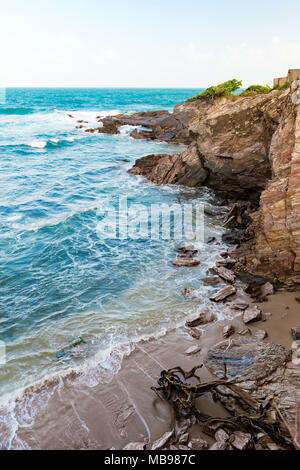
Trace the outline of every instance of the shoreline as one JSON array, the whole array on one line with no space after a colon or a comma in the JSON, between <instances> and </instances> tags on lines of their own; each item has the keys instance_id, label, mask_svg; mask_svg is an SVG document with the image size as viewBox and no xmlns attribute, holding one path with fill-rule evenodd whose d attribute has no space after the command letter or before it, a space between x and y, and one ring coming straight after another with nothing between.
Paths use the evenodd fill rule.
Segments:
<instances>
[{"instance_id":1,"label":"shoreline","mask_svg":"<svg viewBox=\"0 0 300 470\"><path fill-rule=\"evenodd\" d=\"M167 402L158 399L150 387L155 386L162 370L172 368L179 365L187 370L203 363L210 347L223 341L222 334L223 327L229 324L233 325L237 331L231 338L239 337L237 332L245 327L240 314L236 313L236 318L220 320L197 329L202 332L200 340L193 339L184 326L172 329L160 337L139 341L128 355L124 356L119 370L108 382L90 386L85 383L84 375L72 373L44 386L42 390L49 392L49 399L44 407L37 414L31 424L19 429L16 441L26 443L32 449L97 449L104 450L112 448L121 449L131 442L153 442L171 429L174 424L173 410ZM269 301L260 305L263 311L273 313L266 321L248 325L253 334L263 328L269 333L266 342L272 341L290 349L292 342L290 328L295 325L298 318L299 305L295 299L298 291L293 292L279 292L269 297ZM221 404L215 403L209 394L200 400L201 411L219 417L229 416ZM201 438L206 440L210 445L214 443L213 439L202 433L198 425L193 425L189 431L191 438ZM216 379L204 365L199 374L203 382ZM201 352L194 355L187 355L186 351L193 346L200 344ZM21 407L34 405L29 393L28 401L20 400ZM72 433L66 432L66 422L72 428ZM64 421L57 418L64 415Z\"/></svg>"},{"instance_id":2,"label":"shoreline","mask_svg":"<svg viewBox=\"0 0 300 470\"><path fill-rule=\"evenodd\" d=\"M230 310L232 297L219 304L198 302L204 316L219 308L231 316L200 327L202 334L199 340L192 338L184 326L168 329L157 338L132 342L112 351L108 361L98 362L79 370L66 371L58 377L45 381L39 389L39 384L27 387L23 396L16 399L14 407L6 410L10 419L4 417L3 423L10 426L11 437L7 436L8 448L22 447L34 449L55 449L66 448L107 449L111 447L121 449L131 442L146 442L150 445L165 432L170 431L173 425L173 413L169 404L157 399L150 387L155 385L162 371L178 366L188 370L204 361L210 348L223 341L223 326L235 327L235 333L230 336L230 341L241 337L239 330L250 328L249 338L264 329L268 336L257 341L273 342L291 350L292 346L291 328L298 325L299 305L295 299L296 292L281 291L274 294L246 297L251 307L259 303L258 307L266 315L255 324L245 325L237 311ZM209 284L218 290L225 286L234 293L238 301L245 296L246 285L241 278L252 249L251 242L247 244L247 234L253 213L259 209L258 195L262 190L250 186L249 201L245 199L247 194L230 193L229 186L243 190L242 185L256 184L252 175L245 181L240 167L236 172L238 181L228 182L228 161L235 161L232 156L213 156L212 159L221 159L221 169L212 160L212 168L205 167L200 152L192 138L194 134L187 131L190 118L189 111L182 110L183 104L176 107L183 120L180 124L168 111L151 111L130 116L119 115L108 118L99 118L98 122L102 125L96 129L86 129L85 132L115 134L120 133L118 127L124 125L133 126L134 130L131 136L137 139L150 139L163 142L190 145L181 155L150 155L139 159L129 173L141 177L146 176L152 183L165 184L178 184L192 188L206 183L208 178L212 179L215 195L219 190L215 187L221 182L221 192L224 196L224 206L231 206L223 226L227 228L226 237L216 243L224 247L223 242L227 242L225 259L215 265L227 271L226 275L238 277L231 287L232 280L223 281L218 269L208 269L206 273L210 278L214 276L219 278L216 284ZM227 416L224 407L205 396L200 400L205 413L216 416ZM177 266L193 266L199 262L190 255L178 255ZM202 381L209 381L215 378L207 368L203 367L200 374ZM190 436L204 438L198 426L192 426ZM264 175L258 186L265 184L265 179L269 174L269 166L264 162ZM196 344L202 350L194 354L188 351ZM293 370L293 364L283 365L281 370ZM225 219L220 212L213 210L210 214ZM264 97L256 100L259 106L268 99ZM256 280L254 268L253 274L247 274L249 280ZM208 298L207 292L199 279L199 292L202 288ZM136 126L142 126L148 130L136 132ZM222 106L229 108L235 104L221 102ZM201 113L202 103L192 111ZM209 446L216 441L206 437ZM274 286L280 285L275 277ZM266 274L264 283L270 279ZM125 353L120 353L120 349L126 349ZM275 102L279 95L273 95ZM171 132L168 126L175 126ZM208 124L215 126L214 120ZM250 271L248 265L244 272ZM182 289L191 287L182 285ZM220 174L222 181L218 181Z\"/></svg>"}]
</instances>

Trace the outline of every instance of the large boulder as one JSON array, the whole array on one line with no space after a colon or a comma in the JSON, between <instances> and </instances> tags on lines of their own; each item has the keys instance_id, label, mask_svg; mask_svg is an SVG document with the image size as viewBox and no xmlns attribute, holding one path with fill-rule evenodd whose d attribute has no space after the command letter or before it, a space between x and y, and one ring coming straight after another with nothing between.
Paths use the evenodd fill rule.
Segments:
<instances>
[{"instance_id":1,"label":"large boulder","mask_svg":"<svg viewBox=\"0 0 300 470\"><path fill-rule=\"evenodd\" d=\"M235 378L239 377L241 381L255 381L263 379L269 375L280 366L282 366L287 360L289 353L286 349L279 345L264 342L250 338L241 338L237 339L230 339L222 342L212 347L208 352L205 362L206 367L217 377L224 377L224 363L227 367L227 374L228 378Z\"/></svg>"}]
</instances>

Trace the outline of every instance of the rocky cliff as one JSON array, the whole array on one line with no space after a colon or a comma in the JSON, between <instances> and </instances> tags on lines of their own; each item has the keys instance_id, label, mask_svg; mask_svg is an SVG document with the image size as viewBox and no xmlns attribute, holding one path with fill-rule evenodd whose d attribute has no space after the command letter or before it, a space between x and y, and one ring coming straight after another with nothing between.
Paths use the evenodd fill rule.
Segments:
<instances>
[{"instance_id":1,"label":"rocky cliff","mask_svg":"<svg viewBox=\"0 0 300 470\"><path fill-rule=\"evenodd\" d=\"M172 133L172 139L190 144L186 151L181 154L148 156L138 160L130 172L146 176L150 180L157 183L180 184L191 186L199 186L204 185L244 196L253 191L261 192L259 210L252 215L252 223L247 232L253 234L252 240L239 251L243 256L245 269L252 273L279 280L289 284L300 284L300 97L299 82L294 82L290 88L283 92L275 90L268 94L261 94L251 97L228 97L211 100L197 100L176 106L173 115L166 116L170 127L166 130ZM163 125L158 129L163 135L166 131Z\"/></svg>"}]
</instances>

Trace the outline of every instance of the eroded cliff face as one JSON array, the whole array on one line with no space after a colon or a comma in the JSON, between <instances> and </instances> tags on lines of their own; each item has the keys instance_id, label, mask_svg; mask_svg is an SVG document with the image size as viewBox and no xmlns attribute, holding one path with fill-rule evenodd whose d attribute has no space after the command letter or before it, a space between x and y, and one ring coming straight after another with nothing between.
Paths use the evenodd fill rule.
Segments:
<instances>
[{"instance_id":1,"label":"eroded cliff face","mask_svg":"<svg viewBox=\"0 0 300 470\"><path fill-rule=\"evenodd\" d=\"M300 91L295 81L292 90L286 93L281 97L280 116L280 122L272 136L269 153L272 170L272 178L267 184L266 188L261 195L259 211L253 215L253 223L251 228L255 235L252 251L246 258L247 262L246 266L248 271L277 279L289 284L300 284L300 107L299 103Z\"/></svg>"},{"instance_id":2,"label":"eroded cliff face","mask_svg":"<svg viewBox=\"0 0 300 470\"><path fill-rule=\"evenodd\" d=\"M300 97L299 82L294 82L291 88L284 92L274 91L268 94L242 98L223 98L208 102L199 101L178 105L173 111L185 126L184 134L191 143L187 150L181 154L148 156L138 160L130 172L146 176L150 180L159 184L182 184L190 186L199 186L204 185L233 193L244 193L250 190L262 191L259 210L252 215L253 222L248 230L255 235L244 251L244 264L247 271L289 283L300 284Z\"/></svg>"}]
</instances>

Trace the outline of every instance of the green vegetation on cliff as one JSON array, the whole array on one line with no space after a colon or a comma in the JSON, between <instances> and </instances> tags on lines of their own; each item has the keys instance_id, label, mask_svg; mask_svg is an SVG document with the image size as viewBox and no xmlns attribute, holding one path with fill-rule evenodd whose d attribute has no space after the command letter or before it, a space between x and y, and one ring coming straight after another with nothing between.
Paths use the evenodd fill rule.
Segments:
<instances>
[{"instance_id":1,"label":"green vegetation on cliff","mask_svg":"<svg viewBox=\"0 0 300 470\"><path fill-rule=\"evenodd\" d=\"M273 88L272 88L268 85L264 86L260 85L252 85L242 92L240 96L254 96L258 94L267 94L274 90L277 90L282 91L290 87L290 83L286 82L285 84L281 86L277 85Z\"/></svg>"},{"instance_id":2,"label":"green vegetation on cliff","mask_svg":"<svg viewBox=\"0 0 300 470\"><path fill-rule=\"evenodd\" d=\"M252 85L242 92L240 96L253 96L257 94L267 94L271 92L272 90L272 88L270 86L266 85L267 86L257 85Z\"/></svg>"},{"instance_id":3,"label":"green vegetation on cliff","mask_svg":"<svg viewBox=\"0 0 300 470\"><path fill-rule=\"evenodd\" d=\"M238 81L237 79L233 79L216 86L211 86L201 93L187 100L187 102L193 102L197 100L206 99L211 99L219 97L231 96L234 92L240 89L242 85L242 81ZM240 94L236 95L236 100L238 97L253 96L260 94L267 94L274 90L283 91L290 87L290 83L286 82L283 86L276 85L273 89L268 85L264 86L260 85L252 85L245 90Z\"/></svg>"},{"instance_id":4,"label":"green vegetation on cliff","mask_svg":"<svg viewBox=\"0 0 300 470\"><path fill-rule=\"evenodd\" d=\"M215 98L216 97L228 96L232 94L234 92L241 88L242 84L242 81L238 81L237 79L233 79L218 85L210 87L201 93L187 100L188 102L192 102L199 99Z\"/></svg>"},{"instance_id":5,"label":"green vegetation on cliff","mask_svg":"<svg viewBox=\"0 0 300 470\"><path fill-rule=\"evenodd\" d=\"M287 81L286 83L285 81L285 84L281 86L280 85L276 85L273 89L280 90L280 91L285 90L291 86L291 83Z\"/></svg>"}]
</instances>

